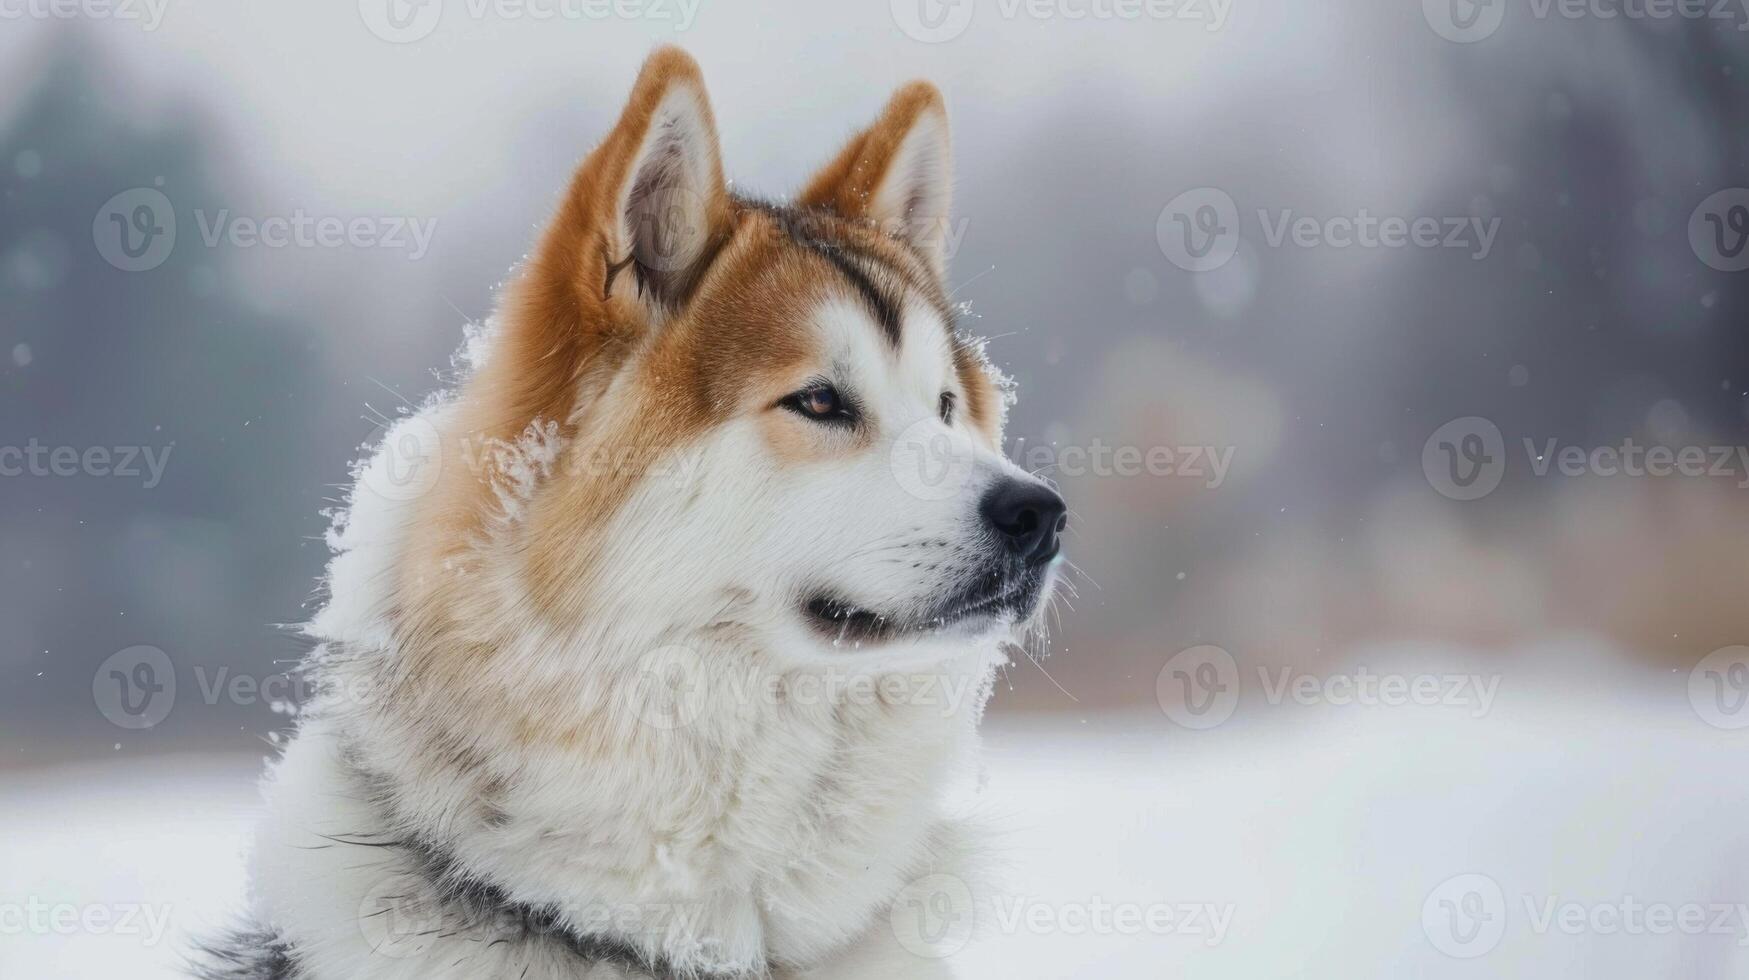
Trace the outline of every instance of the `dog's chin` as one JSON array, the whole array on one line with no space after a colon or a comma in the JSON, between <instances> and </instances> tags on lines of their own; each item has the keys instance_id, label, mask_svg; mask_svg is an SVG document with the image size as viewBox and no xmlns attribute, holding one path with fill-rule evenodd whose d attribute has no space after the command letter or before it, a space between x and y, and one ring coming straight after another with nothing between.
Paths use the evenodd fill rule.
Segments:
<instances>
[{"instance_id":1,"label":"dog's chin","mask_svg":"<svg viewBox=\"0 0 1749 980\"><path fill-rule=\"evenodd\" d=\"M920 613L882 612L880 604L866 604L825 591L812 594L802 602L801 613L813 633L837 647L851 645L860 648L926 640L972 640L1009 633L1036 618L1050 591L1053 577L1047 568L1017 582L1004 582L999 588L965 592Z\"/></svg>"}]
</instances>

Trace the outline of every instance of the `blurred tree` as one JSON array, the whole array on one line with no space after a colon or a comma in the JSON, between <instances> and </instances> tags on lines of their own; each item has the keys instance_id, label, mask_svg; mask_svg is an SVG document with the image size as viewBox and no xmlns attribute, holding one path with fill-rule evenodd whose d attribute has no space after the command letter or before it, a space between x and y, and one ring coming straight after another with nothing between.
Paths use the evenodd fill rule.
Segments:
<instances>
[{"instance_id":1,"label":"blurred tree","mask_svg":"<svg viewBox=\"0 0 1749 980\"><path fill-rule=\"evenodd\" d=\"M35 732L31 740L0 739L10 753L130 741L143 747L215 730L237 732L236 718L270 719L263 707L203 703L190 666L222 663L260 678L295 647L268 624L295 619L324 552L295 545L319 526L313 494L328 454L319 454L301 401L320 388L312 330L259 308L238 285L232 253L203 245L193 203L227 199L224 177L215 173L212 133L187 104L147 117L131 105L127 79L106 68L93 44L71 30L43 49L36 83L0 138L0 446L148 447L163 464L162 482L153 487L142 457L136 477L24 475L0 478L5 548L0 554L0 618L16 627L0 641L0 718ZM187 708L144 735L115 729L92 707L91 674L109 654L137 643L162 647L177 666ZM119 269L100 254L106 200L137 187L159 191L174 210L175 241L162 263L142 272ZM146 219L127 247L140 249L148 229L170 217L127 207L122 220Z\"/></svg>"}]
</instances>

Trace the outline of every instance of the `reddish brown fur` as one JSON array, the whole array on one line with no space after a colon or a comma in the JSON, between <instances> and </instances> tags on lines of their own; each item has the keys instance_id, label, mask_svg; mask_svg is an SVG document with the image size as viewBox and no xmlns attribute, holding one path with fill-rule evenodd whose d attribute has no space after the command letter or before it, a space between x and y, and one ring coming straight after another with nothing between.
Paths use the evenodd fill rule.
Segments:
<instances>
[{"instance_id":1,"label":"reddish brown fur","mask_svg":"<svg viewBox=\"0 0 1749 980\"><path fill-rule=\"evenodd\" d=\"M913 244L870 229L862 209L908 129L923 111L943 112L940 92L923 81L901 88L875 125L859 135L810 183L798 210L775 209L730 197L713 159L713 181L704 191L710 243L701 274L685 285L689 300L667 317L643 301L633 274L608 272L626 257L615 210L657 105L677 85L691 88L710 119L701 73L691 57L667 47L649 57L616 128L583 162L536 252L509 295L489 360L463 391L455 430L445 434L445 460L467 459L487 440L514 442L535 419L558 423L561 438L648 452L685 446L729 417L769 410L819 359L806 318L825 298L855 294L825 259L792 240L792 227L852 247L952 318L940 277ZM496 501L490 486L497 475L478 466L446 465L436 490L422 501L418 530L402 561L397 620L413 686L448 697L493 698L456 676L474 656L489 656L494 639L474 624L493 620L443 570L467 565L470 548L486 534ZM602 526L640 479L635 469L603 472L561 458L550 487L532 502L524 551L532 599L553 622L579 622ZM1000 396L978 352L956 341L954 366L963 389L962 410L992 444L1000 436ZM778 460L800 463L816 451L779 424L761 422ZM601 395L644 345L635 378L608 405ZM554 732L524 721L524 737L579 739L581 732Z\"/></svg>"},{"instance_id":2,"label":"reddish brown fur","mask_svg":"<svg viewBox=\"0 0 1749 980\"><path fill-rule=\"evenodd\" d=\"M846 218L861 219L869 217L868 208L904 139L925 112L934 113L945 119L945 103L938 89L930 83L919 80L907 84L897 91L874 124L852 138L836 157L812 179L797 201L803 206L827 208Z\"/></svg>"}]
</instances>

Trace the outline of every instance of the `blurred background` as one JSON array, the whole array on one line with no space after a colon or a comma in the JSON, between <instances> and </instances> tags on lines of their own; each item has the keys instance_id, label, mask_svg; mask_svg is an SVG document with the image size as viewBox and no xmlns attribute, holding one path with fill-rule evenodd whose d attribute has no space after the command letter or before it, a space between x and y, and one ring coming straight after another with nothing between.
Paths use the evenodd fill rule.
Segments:
<instances>
[{"instance_id":1,"label":"blurred background","mask_svg":"<svg viewBox=\"0 0 1749 980\"><path fill-rule=\"evenodd\" d=\"M956 143L955 296L1021 394L1008 428L1014 459L1059 481L1075 510L1068 552L1080 570L1043 660L1012 665L993 702L985 805L1013 832L1017 896L1062 912L1099 903L1228 909L1223 935L993 924L995 935L960 954L966 976L1749 976L1749 798L1742 775L1749 719L1749 177L1749 5L1471 0L898 0L837 4L711 0L363 0L330 4L0 1L0 622L0 903L162 904L195 930L236 901L254 775L299 688L283 674L304 650L280 625L301 621L327 553L322 537L352 462L398 411L438 388L466 324L484 319L576 163L610 125L649 47L678 41L703 64L735 185L771 197L794 191L907 78L929 77L947 93ZM177 939L9 927L0 913L0 975L153 976L177 955ZM1731 911L1730 928L1622 927L1623 902ZM175 690L144 710L110 673Z\"/></svg>"}]
</instances>

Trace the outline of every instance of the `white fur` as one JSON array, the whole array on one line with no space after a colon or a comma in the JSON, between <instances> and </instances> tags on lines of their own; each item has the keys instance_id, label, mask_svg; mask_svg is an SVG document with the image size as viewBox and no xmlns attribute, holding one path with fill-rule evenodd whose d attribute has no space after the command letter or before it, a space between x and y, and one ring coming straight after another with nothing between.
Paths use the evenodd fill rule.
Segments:
<instances>
[{"instance_id":1,"label":"white fur","mask_svg":"<svg viewBox=\"0 0 1749 980\"><path fill-rule=\"evenodd\" d=\"M977 726L1010 623L973 635L938 632L857 650L811 633L794 611L800 590L826 584L901 612L920 608L969 572L979 531L975 500L992 479L1017 471L997 453L934 417L940 392L954 384L945 325L922 304L905 310L904 348L892 352L860 308L833 303L816 315L836 384L855 392L881 431L880 448L848 462L783 473L748 420L729 423L650 474L603 528L608 574L595 587L586 628L561 631L531 610L521 562L518 520L553 468L586 456L591 428L566 447L540 422L509 453L514 480L499 489L504 518L461 570L494 652L467 693L515 705L543 704L591 723L589 745L522 745L508 719L471 720L464 731L443 710L415 718L386 694L404 664L389 624L400 547L410 532L416 498L394 491L397 446L417 445L452 424L452 401L440 398L398 425L359 472L348 510L336 520L326 602L308 629L323 642L324 691L265 784L270 809L252 858L256 913L292 946L309 980L578 977L578 963L538 943L493 943L491 930L445 919L433 934L399 938L383 922L420 917L423 886L400 849L371 845L412 834L442 843L459 863L523 903L557 907L574 930L611 934L685 970L755 973L771 962L781 977L849 979L949 977L945 963L904 949L887 920L887 908L907 882L934 873L976 882L976 834L943 814L942 786L973 763ZM891 442L909 431L953 440L969 450L964 491L938 500L917 499L895 479ZM392 780L403 824L391 827L352 772L359 764ZM604 965L587 976L635 976ZM470 359L490 356L476 339Z\"/></svg>"},{"instance_id":2,"label":"white fur","mask_svg":"<svg viewBox=\"0 0 1749 980\"><path fill-rule=\"evenodd\" d=\"M949 327L929 304L908 299L897 351L861 304L839 299L813 311L819 375L853 400L862 419L854 431L789 414L733 415L687 446L648 447L628 496L596 515L568 513L576 467L611 463L640 431L639 369L696 274L722 201L716 140L703 90L683 78L664 92L618 180L608 254L638 261L607 287L645 302L651 330L614 377L582 379L575 418L534 420L510 443L468 444L456 396L441 395L395 425L358 471L347 509L335 518L327 601L308 625L321 692L265 783L269 807L252 860L256 920L292 951L300 980L424 980L642 976L635 967L591 963L558 937L603 939L663 965L662 977L878 980L950 976L947 966L896 926L915 881L944 875L975 891L979 834L944 810L943 786L974 764L977 725L1015 624L1011 612L943 625L944 600L960 606L1017 558L978 509L995 480L1027 479L961 418L940 417L943 392L960 397ZM912 124L867 203L876 224L919 243L941 271L952 162L945 117L931 109ZM456 466L491 481L491 513L434 567L413 563L425 492L458 484ZM811 621L810 600L830 598L904 626L897 634L863 644ZM575 569L550 559L581 517L594 518ZM805 464L778 458L770 425L792 426L783 439L823 450ZM463 360L475 371L493 356L491 336L471 333ZM520 910L513 921L469 917L467 909ZM945 466L946 483L918 487L917 475ZM1049 592L1048 570L1024 578Z\"/></svg>"}]
</instances>

